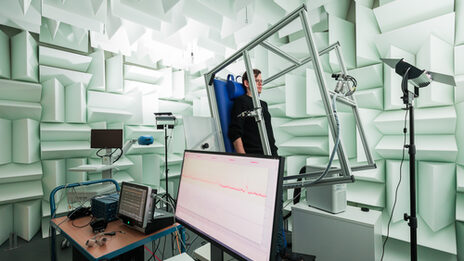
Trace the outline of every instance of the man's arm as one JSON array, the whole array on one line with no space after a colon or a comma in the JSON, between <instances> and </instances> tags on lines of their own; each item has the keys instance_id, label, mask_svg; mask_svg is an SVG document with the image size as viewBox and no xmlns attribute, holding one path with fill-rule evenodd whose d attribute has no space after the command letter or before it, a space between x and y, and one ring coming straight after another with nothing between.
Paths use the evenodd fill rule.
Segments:
<instances>
[{"instance_id":1,"label":"man's arm","mask_svg":"<svg viewBox=\"0 0 464 261\"><path fill-rule=\"evenodd\" d=\"M240 99L236 99L232 107L231 112L231 118L228 131L228 136L230 141L231 141L234 148L237 153L242 153L244 154L245 152L242 139L244 122L244 118L240 117L237 117L237 115L244 111L243 104Z\"/></svg>"},{"instance_id":2,"label":"man's arm","mask_svg":"<svg viewBox=\"0 0 464 261\"><path fill-rule=\"evenodd\" d=\"M244 154L246 153L244 149L243 143L241 138L237 138L237 139L233 141L233 145L236 152L239 153Z\"/></svg>"}]
</instances>

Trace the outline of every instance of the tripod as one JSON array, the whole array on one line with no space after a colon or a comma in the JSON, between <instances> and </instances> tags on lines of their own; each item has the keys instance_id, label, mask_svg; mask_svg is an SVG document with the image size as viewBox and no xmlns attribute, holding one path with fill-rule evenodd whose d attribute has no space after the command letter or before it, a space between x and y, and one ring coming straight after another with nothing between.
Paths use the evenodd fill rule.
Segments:
<instances>
[{"instance_id":1,"label":"tripod","mask_svg":"<svg viewBox=\"0 0 464 261\"><path fill-rule=\"evenodd\" d=\"M168 181L168 174L169 170L168 165L168 147L167 142L169 137L167 133L168 128L174 129L173 125L169 125L165 124L167 125L163 125L164 133L164 145L165 151L164 149L165 159L165 194L161 198L165 198L166 202L171 202L175 207L176 202L174 198L169 194ZM166 211L169 211L169 204L166 203Z\"/></svg>"},{"instance_id":2,"label":"tripod","mask_svg":"<svg viewBox=\"0 0 464 261\"><path fill-rule=\"evenodd\" d=\"M165 159L165 189L166 191L162 198L165 198L166 207L166 211L169 212L169 203L172 203L173 206L175 206L176 202L173 197L169 194L168 181L169 176L168 175L169 170L168 165L168 146L167 142L169 137L167 133L168 129L174 129L176 118L171 112L160 112L154 113L156 120L156 128L159 130L164 128L164 145L165 151L164 149Z\"/></svg>"},{"instance_id":3,"label":"tripod","mask_svg":"<svg viewBox=\"0 0 464 261\"><path fill-rule=\"evenodd\" d=\"M382 58L380 59L390 67L395 69L396 73L402 76L402 80L401 87L403 96L401 97L405 106L405 110L408 110L410 123L409 121L410 140L409 145L405 145L405 148L408 148L410 167L410 216L406 212L404 215L404 220L407 221L410 228L411 261L417 261L417 226L416 208L415 161L416 149L414 141L414 114L413 99L419 96L419 88L427 87L432 81L435 81L449 85L456 86L456 81L453 76L440 73L423 70L421 70L403 60L405 59ZM412 83L414 87L414 92L410 92L408 89L408 81Z\"/></svg>"}]
</instances>

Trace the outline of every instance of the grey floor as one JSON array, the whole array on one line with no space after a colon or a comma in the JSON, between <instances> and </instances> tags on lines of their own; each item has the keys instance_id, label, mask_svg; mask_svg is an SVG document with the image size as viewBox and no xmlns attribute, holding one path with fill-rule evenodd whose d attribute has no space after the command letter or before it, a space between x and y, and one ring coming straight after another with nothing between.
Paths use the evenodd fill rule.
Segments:
<instances>
[{"instance_id":1,"label":"grey floor","mask_svg":"<svg viewBox=\"0 0 464 261\"><path fill-rule=\"evenodd\" d=\"M50 253L50 239L48 238L43 239L41 236L41 232L38 232L30 242L25 241L20 238L17 239L17 247L13 249L10 249L10 245L8 239L4 244L0 246L0 261L20 261L24 260L45 261L51 260ZM171 236L169 235L146 245L146 247L155 252L156 256L162 260L164 260L179 253L177 249L175 241L174 242L174 251L172 250L171 241ZM187 253L194 259L193 251L198 248L207 243L208 242L187 229L186 230L186 243ZM60 249L60 244L63 239L59 234L57 237L57 261L72 260L72 252L71 248ZM154 260L154 258L150 259L151 255L148 251L145 251L145 260ZM304 256L305 261L315 260L314 257L308 256ZM286 237L291 238L291 235ZM299 257L297 260L301 260Z\"/></svg>"},{"instance_id":2,"label":"grey floor","mask_svg":"<svg viewBox=\"0 0 464 261\"><path fill-rule=\"evenodd\" d=\"M18 247L10 250L9 242L8 240L2 245L0 247L0 261L20 261L24 260L45 261L51 260L50 255L50 242L49 238L42 239L40 231L30 242L17 238ZM155 254L162 260L166 259L174 255L171 247L171 237L167 235L166 240L163 238L146 245L152 251L156 249ZM207 242L201 238L197 236L191 231L186 231L186 241L187 253L193 257L193 251ZM66 260L72 260L72 252L71 248L61 249L57 243L57 256L59 261ZM149 259L151 255L148 251L145 251L145 260ZM62 237L57 235L57 241L58 243L62 241ZM174 252L178 254L176 246Z\"/></svg>"}]
</instances>

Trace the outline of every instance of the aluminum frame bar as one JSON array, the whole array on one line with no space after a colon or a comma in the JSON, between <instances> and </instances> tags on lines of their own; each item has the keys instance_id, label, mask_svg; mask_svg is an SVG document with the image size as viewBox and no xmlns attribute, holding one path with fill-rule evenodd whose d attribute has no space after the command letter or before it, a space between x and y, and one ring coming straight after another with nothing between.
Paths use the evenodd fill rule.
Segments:
<instances>
[{"instance_id":1,"label":"aluminum frame bar","mask_svg":"<svg viewBox=\"0 0 464 261\"><path fill-rule=\"evenodd\" d=\"M295 57L286 53L276 46L271 43L267 42L268 41L263 41L260 45L269 50L275 54L295 64L296 65L300 66L301 64L300 60L299 60Z\"/></svg>"},{"instance_id":2,"label":"aluminum frame bar","mask_svg":"<svg viewBox=\"0 0 464 261\"><path fill-rule=\"evenodd\" d=\"M315 74L318 82L319 88L323 103L325 111L327 115L331 133L334 141L338 135L336 132L336 122L335 117L331 110L330 105L329 93L326 86L327 86L323 72L322 65L318 55L317 48L313 36L312 30L308 23L306 15L300 9L300 17L308 48L313 58L312 61ZM343 144L344 143L340 142L337 149L338 158L340 162L341 167L343 176L351 176L351 169L345 152L343 148ZM344 64L340 64L340 66L344 67Z\"/></svg>"},{"instance_id":3,"label":"aluminum frame bar","mask_svg":"<svg viewBox=\"0 0 464 261\"><path fill-rule=\"evenodd\" d=\"M252 99L254 108L257 108L257 112L255 118L257 123L260 136L261 143L263 147L263 151L265 155L271 155L271 151L268 137L267 133L264 119L260 102L257 89L256 82L254 78L253 68L251 62L248 51L244 49L243 55L247 72L248 77L249 87L252 93Z\"/></svg>"},{"instance_id":4,"label":"aluminum frame bar","mask_svg":"<svg viewBox=\"0 0 464 261\"><path fill-rule=\"evenodd\" d=\"M325 171L323 170L319 170L317 171L313 171L299 174L295 175L287 176L283 177L283 181L288 180L303 178L311 177L320 175ZM358 171L367 170L376 168L376 164L371 165L356 166L351 168L352 172ZM328 171L328 175L341 173L342 170L339 168L335 168Z\"/></svg>"},{"instance_id":5,"label":"aluminum frame bar","mask_svg":"<svg viewBox=\"0 0 464 261\"><path fill-rule=\"evenodd\" d=\"M354 180L353 176L343 176L339 177L327 177L321 180L316 183L311 183L312 180L308 180L297 182L289 183L285 183L282 185L284 190L285 189L290 189L314 186L338 184L343 183L350 183L354 182Z\"/></svg>"},{"instance_id":6,"label":"aluminum frame bar","mask_svg":"<svg viewBox=\"0 0 464 261\"><path fill-rule=\"evenodd\" d=\"M328 90L319 56L326 54L335 49L343 75L348 73L342 56L339 41L318 52L316 47L311 28L306 17L307 11L306 6L303 4L253 40L204 75L210 106L212 116L215 122L218 135L219 147L223 152L225 149L222 130L219 117L213 84L213 80L217 72L220 71L243 56L247 73L249 75L253 75L253 69L249 55L249 51L259 45L294 64L278 73L269 77L263 81L263 86L274 80L309 62L312 61L323 103L328 119L329 126L333 139L337 137L336 128L336 121L330 107L331 98L336 93ZM353 96L347 97L338 96L337 101L352 107L353 112L357 128L359 132L366 156L367 160L367 165L352 167L351 168L342 144L340 142L337 152L340 163L340 168L328 170L330 174L337 173L343 174L342 176L332 177L327 177L312 185L327 184L334 184L354 181L354 177L350 172L376 168L376 166L371 154L360 119L355 99ZM278 47L266 41L271 36L294 20L300 18L308 49L311 55L301 60L285 52ZM255 119L257 122L264 153L267 155L271 155L269 142L262 113L255 81L249 80L253 103L256 112ZM303 178L310 178L316 175L322 174L323 170L291 176L287 176L284 180ZM284 184L284 189L295 183L302 184L300 182ZM302 182L310 183L311 179Z\"/></svg>"},{"instance_id":7,"label":"aluminum frame bar","mask_svg":"<svg viewBox=\"0 0 464 261\"><path fill-rule=\"evenodd\" d=\"M269 77L263 81L263 86L272 81L301 66L313 60L311 56L304 59L303 59L299 65L296 65L296 64L289 67L276 74ZM335 46L340 45L339 41L327 47L320 51L319 52L319 56L321 56L328 53L335 48Z\"/></svg>"},{"instance_id":8,"label":"aluminum frame bar","mask_svg":"<svg viewBox=\"0 0 464 261\"><path fill-rule=\"evenodd\" d=\"M300 13L302 10L307 11L306 6L304 4L283 18L278 22L272 26L267 30L253 40L247 45L246 45L233 54L232 56L225 60L220 64L205 74L205 77L208 76L207 79L210 84L212 78L215 74L223 69L233 62L240 58L243 54L243 51L248 50L248 51L252 49L281 29L300 16Z\"/></svg>"}]
</instances>

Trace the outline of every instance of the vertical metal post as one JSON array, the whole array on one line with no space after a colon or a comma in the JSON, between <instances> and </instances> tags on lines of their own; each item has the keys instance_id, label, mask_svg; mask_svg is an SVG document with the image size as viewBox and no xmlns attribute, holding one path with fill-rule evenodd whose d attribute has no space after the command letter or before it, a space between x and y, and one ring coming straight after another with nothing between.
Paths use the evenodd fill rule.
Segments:
<instances>
[{"instance_id":1,"label":"vertical metal post","mask_svg":"<svg viewBox=\"0 0 464 261\"><path fill-rule=\"evenodd\" d=\"M9 246L8 250L10 250L14 249L18 247L17 242L17 234L15 232L11 232L13 233L10 233L9 238Z\"/></svg>"},{"instance_id":2,"label":"vertical metal post","mask_svg":"<svg viewBox=\"0 0 464 261\"><path fill-rule=\"evenodd\" d=\"M110 165L112 164L111 149L107 149L105 150L106 152L104 156L103 155L102 161L103 165ZM102 171L102 178L105 179L111 179L112 177L112 169L110 169Z\"/></svg>"},{"instance_id":3,"label":"vertical metal post","mask_svg":"<svg viewBox=\"0 0 464 261\"><path fill-rule=\"evenodd\" d=\"M183 226L181 226L179 230L180 232L181 239L183 243L182 245L181 243L181 252L183 253L187 251L187 249L185 247L186 242L185 239L185 230Z\"/></svg>"},{"instance_id":4,"label":"vertical metal post","mask_svg":"<svg viewBox=\"0 0 464 261\"><path fill-rule=\"evenodd\" d=\"M330 105L330 97L328 91L326 87L327 85L323 74L323 70L315 43L314 39L312 37L312 30L308 23L307 18L304 12L300 10L300 16L304 33L305 33L308 48L312 57L312 61L315 74L318 81L320 92L327 116L330 129L333 139L337 138L338 133L336 133L336 121L332 112ZM344 176L351 176L351 169L345 153L343 147L342 143L340 142L337 150L341 168Z\"/></svg>"},{"instance_id":5,"label":"vertical metal post","mask_svg":"<svg viewBox=\"0 0 464 261\"><path fill-rule=\"evenodd\" d=\"M51 238L50 250L51 252L51 259L52 261L56 261L57 257L56 248L56 229L52 226L54 225L50 224L51 228L50 229L51 235L49 235ZM53 220L53 217L52 218Z\"/></svg>"},{"instance_id":6,"label":"vertical metal post","mask_svg":"<svg viewBox=\"0 0 464 261\"><path fill-rule=\"evenodd\" d=\"M410 214L408 218L406 213L405 216L405 220L409 220L408 224L410 227L410 240L411 247L410 251L411 255L411 261L417 261L417 228L416 205L416 192L415 169L415 164L416 148L415 144L414 115L414 109L413 104L409 104L409 124L410 140L409 145L410 177Z\"/></svg>"},{"instance_id":7,"label":"vertical metal post","mask_svg":"<svg viewBox=\"0 0 464 261\"><path fill-rule=\"evenodd\" d=\"M263 147L263 151L265 155L271 155L271 151L268 137L264 120L261 106L260 101L258 97L258 93L254 76L253 69L248 52L247 50L244 50L243 55L245 63L248 79L249 84L252 96L253 104L254 108L259 108L255 117L260 135L262 147Z\"/></svg>"},{"instance_id":8,"label":"vertical metal post","mask_svg":"<svg viewBox=\"0 0 464 261\"><path fill-rule=\"evenodd\" d=\"M211 244L210 245L210 249L211 259L209 260L214 261L223 261L224 259L224 254L223 250L216 246L217 245Z\"/></svg>"},{"instance_id":9,"label":"vertical metal post","mask_svg":"<svg viewBox=\"0 0 464 261\"><path fill-rule=\"evenodd\" d=\"M169 173L168 164L168 158L167 143L168 137L167 133L168 125L164 125L164 143L165 149L164 147L165 157L165 178L166 202L168 202L170 197L169 193L168 184L169 186L168 177L168 171ZM169 210L169 205L170 204L166 203L166 212L170 211Z\"/></svg>"}]
</instances>

